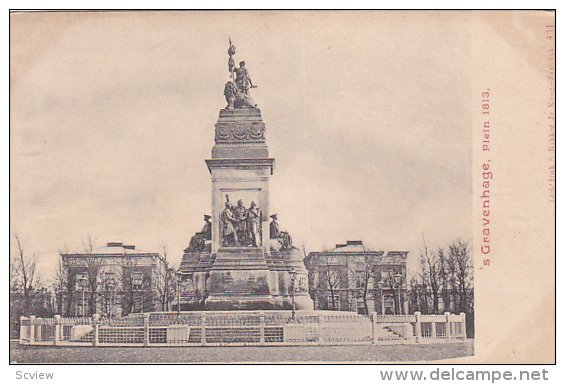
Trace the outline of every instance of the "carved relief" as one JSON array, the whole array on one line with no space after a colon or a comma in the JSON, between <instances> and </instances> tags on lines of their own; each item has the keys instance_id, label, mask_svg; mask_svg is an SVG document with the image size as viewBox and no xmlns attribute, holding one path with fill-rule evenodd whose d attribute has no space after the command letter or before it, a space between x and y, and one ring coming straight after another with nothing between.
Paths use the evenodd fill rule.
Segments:
<instances>
[{"instance_id":1,"label":"carved relief","mask_svg":"<svg viewBox=\"0 0 565 384\"><path fill-rule=\"evenodd\" d=\"M244 206L243 200L239 199L235 207L229 200L229 195L226 194L226 198L225 207L221 214L221 243L223 247L261 247L261 212L254 201L251 201L249 209Z\"/></svg>"},{"instance_id":2,"label":"carved relief","mask_svg":"<svg viewBox=\"0 0 565 384\"><path fill-rule=\"evenodd\" d=\"M215 139L217 143L226 142L260 141L264 141L265 139L264 132L265 134L265 124L261 122L228 122L230 123L222 122L216 124L216 132Z\"/></svg>"}]
</instances>

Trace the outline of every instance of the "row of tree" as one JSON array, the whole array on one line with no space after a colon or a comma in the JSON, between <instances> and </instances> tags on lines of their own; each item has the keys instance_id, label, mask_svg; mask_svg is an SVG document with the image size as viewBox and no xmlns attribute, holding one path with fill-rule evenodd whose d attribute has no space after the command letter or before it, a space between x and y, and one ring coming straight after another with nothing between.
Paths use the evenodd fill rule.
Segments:
<instances>
[{"instance_id":1,"label":"row of tree","mask_svg":"<svg viewBox=\"0 0 565 384\"><path fill-rule=\"evenodd\" d=\"M407 305L409 314L418 311L424 314L441 314L448 311L452 313L466 312L468 330L472 336L474 330L473 321L474 309L473 268L471 250L467 241L455 240L443 247L432 248L424 241L421 251L419 268L407 277L406 269L397 262L393 265L383 264L377 252L368 251L360 241L363 252L354 257L344 257L338 253L327 252L315 253L304 259L310 271L319 271L317 284L312 273L310 277L311 293L323 300L327 300L327 305L321 304L329 309L354 310L369 314L371 307L370 303L374 303L375 309L382 307L385 294L392 304L386 307L387 313L404 313ZM349 303L338 308L339 298ZM362 309L357 305L350 305L358 301L362 302Z\"/></svg>"},{"instance_id":2,"label":"row of tree","mask_svg":"<svg viewBox=\"0 0 565 384\"><path fill-rule=\"evenodd\" d=\"M410 278L408 290L410 312L418 311L424 314L437 314L445 312L458 313L464 312L467 316L467 326L469 335L474 335L474 310L473 265L471 251L467 242L456 240L444 247L430 248L425 242L420 256L420 265L419 272Z\"/></svg>"},{"instance_id":3,"label":"row of tree","mask_svg":"<svg viewBox=\"0 0 565 384\"><path fill-rule=\"evenodd\" d=\"M58 312L67 315L76 312L75 307L82 290L87 293L86 301L89 314L96 313L100 302L106 300L119 298L121 314L126 315L133 312L142 311L146 312L158 310L165 311L169 309L170 305L176 294L176 279L175 271L169 266L167 257L168 253L167 248L163 243L161 247L161 254L164 264L164 268L154 268L139 266L134 257L126 253L112 265L108 265L105 259L97 257L94 252L94 241L89 237L83 245L81 264L72 266L68 265L69 259L64 257L60 258L55 277L54 286ZM69 255L68 250L59 250L60 255ZM106 272L110 272L111 277L110 281L104 278Z\"/></svg>"},{"instance_id":4,"label":"row of tree","mask_svg":"<svg viewBox=\"0 0 565 384\"><path fill-rule=\"evenodd\" d=\"M50 291L41 279L37 269L37 258L35 254L31 254L26 251L18 234L14 236L14 242L13 251L10 256L10 337L17 337L19 333L19 322L20 316L36 315L37 316L48 317L53 315L53 303Z\"/></svg>"},{"instance_id":5,"label":"row of tree","mask_svg":"<svg viewBox=\"0 0 565 384\"><path fill-rule=\"evenodd\" d=\"M18 337L20 316L32 316L51 317L55 314L70 316L78 314L89 315L102 312L111 317L111 305L119 305L121 316L134 312L165 311L170 309L171 303L176 298L176 272L168 265L166 245L161 244L161 255L165 268L151 268L137 265L136 260L127 254L116 260L116 265L108 266L104 258L96 257L94 240L90 237L84 242L82 252L85 257L81 257L80 264L68 265L69 259L60 256L52 282L43 281L38 272L36 254L26 251L19 235L15 234L10 263L10 337ZM59 250L59 254L70 254L67 249ZM111 279L106 278L110 274Z\"/></svg>"}]
</instances>

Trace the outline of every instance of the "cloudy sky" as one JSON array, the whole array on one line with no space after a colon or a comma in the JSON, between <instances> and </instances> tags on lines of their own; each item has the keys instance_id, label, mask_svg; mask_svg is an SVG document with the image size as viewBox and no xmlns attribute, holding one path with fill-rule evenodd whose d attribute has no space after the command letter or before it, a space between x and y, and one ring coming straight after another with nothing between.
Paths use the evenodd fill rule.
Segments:
<instances>
[{"instance_id":1,"label":"cloudy sky","mask_svg":"<svg viewBox=\"0 0 565 384\"><path fill-rule=\"evenodd\" d=\"M347 240L362 239L373 249L409 251L415 266L423 236L432 244L444 244L455 238L471 238L471 84L466 63L471 47L465 14L393 12L229 12L53 13L13 14L11 22L11 229L20 235L28 251L37 253L43 273L50 274L60 248L78 249L89 234L101 245L111 240L132 243L141 249L158 250L160 242L166 244L174 267L179 261L191 235L202 227L202 214L210 212L210 176L203 160L210 157L218 111L225 106L222 87L228 79L227 52L229 35L237 46L236 61L244 60L258 88L252 91L266 124L269 153L277 162L270 186L271 213L278 212L280 225L292 234L296 244L313 252Z\"/></svg>"}]
</instances>

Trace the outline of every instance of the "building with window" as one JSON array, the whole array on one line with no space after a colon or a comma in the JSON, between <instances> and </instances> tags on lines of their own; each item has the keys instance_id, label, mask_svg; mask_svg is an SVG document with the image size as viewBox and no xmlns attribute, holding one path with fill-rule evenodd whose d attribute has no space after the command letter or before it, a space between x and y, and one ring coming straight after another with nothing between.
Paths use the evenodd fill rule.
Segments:
<instances>
[{"instance_id":1,"label":"building with window","mask_svg":"<svg viewBox=\"0 0 565 384\"><path fill-rule=\"evenodd\" d=\"M366 314L374 312L381 314L403 314L408 313L408 305L406 267L408 251L375 251L367 249L362 242L363 241L348 241L344 244L337 244L335 248L327 251L317 252L312 252L305 258L304 262L309 273L309 290L314 303L314 309L327 310L350 311Z\"/></svg>"},{"instance_id":2,"label":"building with window","mask_svg":"<svg viewBox=\"0 0 565 384\"><path fill-rule=\"evenodd\" d=\"M127 245L117 242L110 242L105 246L96 248L80 253L61 253L61 269L57 277L57 286L61 292L59 296L61 301L58 306L64 316L90 316L95 313L111 317L118 317L131 313L168 310L175 292L174 283L174 271L170 269L165 259L157 252L137 250L134 245Z\"/></svg>"}]
</instances>

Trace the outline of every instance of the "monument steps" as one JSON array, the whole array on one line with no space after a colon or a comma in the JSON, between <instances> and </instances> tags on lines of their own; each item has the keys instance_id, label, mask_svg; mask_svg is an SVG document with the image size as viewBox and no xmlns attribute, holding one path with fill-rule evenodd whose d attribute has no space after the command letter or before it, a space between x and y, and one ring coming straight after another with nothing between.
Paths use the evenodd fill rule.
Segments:
<instances>
[{"instance_id":1,"label":"monument steps","mask_svg":"<svg viewBox=\"0 0 565 384\"><path fill-rule=\"evenodd\" d=\"M385 326L382 331L384 331L382 335L378 338L380 338L384 340L404 340L404 337L398 333L394 331L389 327Z\"/></svg>"}]
</instances>

